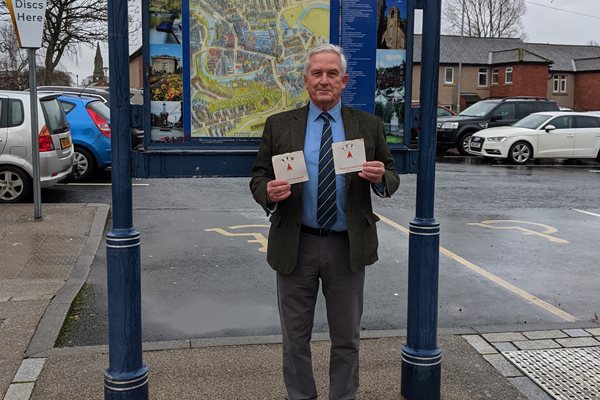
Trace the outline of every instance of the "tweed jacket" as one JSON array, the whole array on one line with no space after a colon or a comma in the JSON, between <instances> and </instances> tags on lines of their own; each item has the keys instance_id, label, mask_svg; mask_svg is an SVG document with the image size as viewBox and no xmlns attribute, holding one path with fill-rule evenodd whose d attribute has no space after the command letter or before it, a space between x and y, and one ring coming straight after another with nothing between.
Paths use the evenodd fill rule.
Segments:
<instances>
[{"instance_id":1,"label":"tweed jacket","mask_svg":"<svg viewBox=\"0 0 600 400\"><path fill-rule=\"evenodd\" d=\"M272 215L269 210L272 205L268 204L267 193L267 183L275 178L272 165L271 157L278 154L302 150L304 146L307 125L308 105L304 107L270 116L266 121L257 157L254 163L250 188L255 199L270 216L271 225L268 240L267 261L272 268L284 274L290 274L295 269L302 219L302 183L292 185L291 196L278 203ZM376 222L380 219L373 213L371 199L371 184L355 172L346 174L346 215L350 248L350 262L352 271L358 271L378 260L377 250L378 246ZM386 144L384 129L381 119L369 113L342 105L342 117L346 140L364 139L367 161L378 160L384 163L386 170L384 176L386 189L385 196L389 198L399 187L399 176L394 165L394 160Z\"/></svg>"}]
</instances>

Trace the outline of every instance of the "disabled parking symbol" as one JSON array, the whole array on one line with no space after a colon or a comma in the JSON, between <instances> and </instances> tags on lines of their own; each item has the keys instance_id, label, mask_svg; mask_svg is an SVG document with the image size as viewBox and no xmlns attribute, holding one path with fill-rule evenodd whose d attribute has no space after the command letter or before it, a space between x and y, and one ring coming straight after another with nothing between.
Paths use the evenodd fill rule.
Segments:
<instances>
[{"instance_id":1,"label":"disabled parking symbol","mask_svg":"<svg viewBox=\"0 0 600 400\"><path fill-rule=\"evenodd\" d=\"M538 236L543 238L554 243L566 244L571 242L552 235L559 231L554 227L544 224L519 220L487 220L476 223L469 223L466 225L477 226L490 229L515 230L527 235Z\"/></svg>"}]
</instances>

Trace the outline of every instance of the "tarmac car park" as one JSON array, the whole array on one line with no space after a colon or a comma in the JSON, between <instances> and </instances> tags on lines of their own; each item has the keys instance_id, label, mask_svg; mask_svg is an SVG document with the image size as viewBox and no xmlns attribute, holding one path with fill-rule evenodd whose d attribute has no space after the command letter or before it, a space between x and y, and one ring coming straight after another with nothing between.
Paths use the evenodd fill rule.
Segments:
<instances>
[{"instance_id":1,"label":"tarmac car park","mask_svg":"<svg viewBox=\"0 0 600 400\"><path fill-rule=\"evenodd\" d=\"M523 164L534 158L563 158L596 159L600 162L600 115L592 113L564 112L544 112L532 114L520 120L511 126L484 129L472 135L468 148L470 154L499 159L506 159L514 164Z\"/></svg>"}]
</instances>

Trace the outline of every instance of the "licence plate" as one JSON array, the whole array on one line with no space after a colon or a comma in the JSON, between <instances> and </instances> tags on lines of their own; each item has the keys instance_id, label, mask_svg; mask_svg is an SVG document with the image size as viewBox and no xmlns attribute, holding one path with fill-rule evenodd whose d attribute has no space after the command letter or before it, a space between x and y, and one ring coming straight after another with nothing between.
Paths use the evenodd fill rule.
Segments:
<instances>
[{"instance_id":1,"label":"licence plate","mask_svg":"<svg viewBox=\"0 0 600 400\"><path fill-rule=\"evenodd\" d=\"M65 138L60 138L60 140L61 148L64 149L70 147L71 147L71 142L70 137L63 137Z\"/></svg>"},{"instance_id":2,"label":"licence plate","mask_svg":"<svg viewBox=\"0 0 600 400\"><path fill-rule=\"evenodd\" d=\"M471 142L470 147L472 149L480 149L481 147L481 143L477 142Z\"/></svg>"}]
</instances>

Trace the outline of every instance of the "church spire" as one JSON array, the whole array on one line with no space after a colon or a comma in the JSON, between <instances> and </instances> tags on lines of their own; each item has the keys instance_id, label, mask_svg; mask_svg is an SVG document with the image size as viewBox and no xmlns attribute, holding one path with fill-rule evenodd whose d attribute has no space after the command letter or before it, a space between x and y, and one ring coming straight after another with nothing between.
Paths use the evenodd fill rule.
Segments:
<instances>
[{"instance_id":1,"label":"church spire","mask_svg":"<svg viewBox=\"0 0 600 400\"><path fill-rule=\"evenodd\" d=\"M100 50L99 43L98 41L94 63L93 82L105 81L103 62L102 56Z\"/></svg>"}]
</instances>

